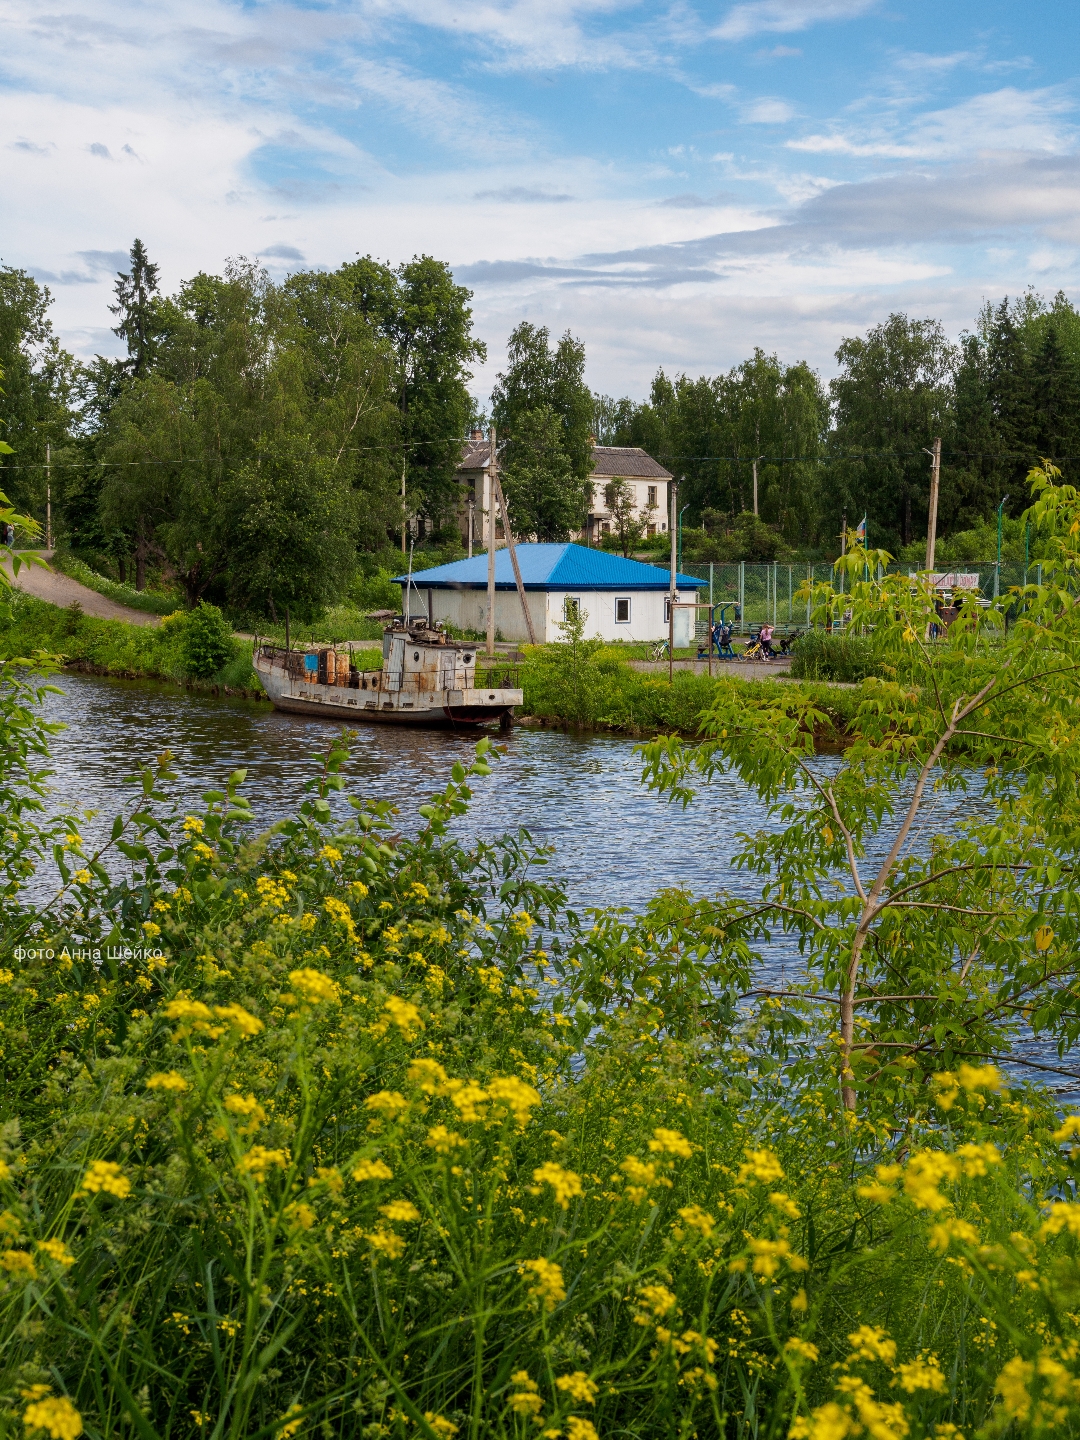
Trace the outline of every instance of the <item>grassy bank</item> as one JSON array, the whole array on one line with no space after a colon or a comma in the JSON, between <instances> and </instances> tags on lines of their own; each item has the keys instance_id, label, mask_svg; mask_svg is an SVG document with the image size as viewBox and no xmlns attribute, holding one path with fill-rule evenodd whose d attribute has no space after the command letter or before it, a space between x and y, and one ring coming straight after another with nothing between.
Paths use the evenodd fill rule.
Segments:
<instances>
[{"instance_id":1,"label":"grassy bank","mask_svg":"<svg viewBox=\"0 0 1080 1440\"><path fill-rule=\"evenodd\" d=\"M234 638L232 645L233 653L215 674L198 678L185 673L178 634L163 629L89 617L70 609L64 609L16 592L7 615L0 613L0 659L29 655L39 650L62 655L69 666L89 672L129 678L160 678L197 689L263 698L264 692L252 668L252 642Z\"/></svg>"},{"instance_id":2,"label":"grassy bank","mask_svg":"<svg viewBox=\"0 0 1080 1440\"><path fill-rule=\"evenodd\" d=\"M586 730L607 729L635 734L662 732L696 733L701 712L713 705L717 697L737 687L741 693L776 698L779 693L789 696L792 704L809 699L824 718L814 737L823 748L843 744L866 693L864 685L842 689L825 683L780 681L776 679L746 680L724 673L713 677L681 671L669 682L667 675L642 673L628 665L620 648L574 641L564 644L528 649L518 672L524 695L523 711L542 720Z\"/></svg>"}]
</instances>

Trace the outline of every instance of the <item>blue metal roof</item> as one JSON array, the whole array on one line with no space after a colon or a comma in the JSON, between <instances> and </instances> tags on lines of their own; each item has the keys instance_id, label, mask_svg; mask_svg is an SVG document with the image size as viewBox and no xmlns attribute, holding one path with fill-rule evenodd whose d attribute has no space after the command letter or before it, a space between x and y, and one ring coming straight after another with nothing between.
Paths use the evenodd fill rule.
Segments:
<instances>
[{"instance_id":1,"label":"blue metal roof","mask_svg":"<svg viewBox=\"0 0 1080 1440\"><path fill-rule=\"evenodd\" d=\"M668 569L624 558L610 552L574 544L521 543L515 546L523 584L527 590L588 591L644 590L667 591L670 583ZM411 581L419 588L485 589L487 584L487 554L482 554L465 560L414 572ZM496 551L495 581L497 589L515 589L515 582L508 549L503 548ZM679 590L698 590L704 583L695 577L679 574L676 582ZM405 586L407 575L394 576L395 583Z\"/></svg>"}]
</instances>

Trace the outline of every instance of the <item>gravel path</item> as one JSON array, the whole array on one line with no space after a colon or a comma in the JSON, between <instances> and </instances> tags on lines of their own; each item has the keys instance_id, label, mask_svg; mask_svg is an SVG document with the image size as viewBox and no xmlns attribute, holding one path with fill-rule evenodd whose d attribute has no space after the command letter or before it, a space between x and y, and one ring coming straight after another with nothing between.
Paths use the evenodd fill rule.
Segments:
<instances>
[{"instance_id":1,"label":"gravel path","mask_svg":"<svg viewBox=\"0 0 1080 1440\"><path fill-rule=\"evenodd\" d=\"M138 625L154 626L160 623L159 616L119 604L57 571L32 564L22 564L15 579L16 588L63 609L77 601L86 615L96 618L121 620ZM11 566L5 563L5 569L11 575Z\"/></svg>"}]
</instances>

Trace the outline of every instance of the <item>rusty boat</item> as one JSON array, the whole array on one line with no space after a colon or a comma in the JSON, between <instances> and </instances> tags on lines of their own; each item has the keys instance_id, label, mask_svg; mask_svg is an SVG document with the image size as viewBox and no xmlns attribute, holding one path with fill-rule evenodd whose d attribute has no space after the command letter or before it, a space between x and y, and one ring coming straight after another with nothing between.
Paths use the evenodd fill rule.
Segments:
<instances>
[{"instance_id":1,"label":"rusty boat","mask_svg":"<svg viewBox=\"0 0 1080 1440\"><path fill-rule=\"evenodd\" d=\"M383 642L383 664L379 670L358 670L349 647L325 646L297 649L265 644L257 645L252 663L273 706L289 713L319 716L339 722L409 725L467 730L493 721L508 727L515 708L523 703L523 691L500 684L477 684L477 646L449 638L439 624L429 624L428 620L400 617L385 627ZM480 680L495 678L484 672Z\"/></svg>"}]
</instances>

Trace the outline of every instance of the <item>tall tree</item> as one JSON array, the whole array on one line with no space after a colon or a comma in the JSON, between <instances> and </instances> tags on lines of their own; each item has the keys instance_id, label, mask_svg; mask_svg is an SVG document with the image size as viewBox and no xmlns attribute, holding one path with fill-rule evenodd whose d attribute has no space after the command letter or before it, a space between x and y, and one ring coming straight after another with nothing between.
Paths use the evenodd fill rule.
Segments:
<instances>
[{"instance_id":1,"label":"tall tree","mask_svg":"<svg viewBox=\"0 0 1080 1440\"><path fill-rule=\"evenodd\" d=\"M953 420L953 371L957 354L937 320L913 320L897 312L863 336L844 339L835 354L843 370L830 384L834 415L830 481L825 491L824 518L827 534L838 534L843 513L851 526L867 515L873 541L894 551L926 529L929 484L929 457L925 452L938 434L950 439Z\"/></svg>"},{"instance_id":2,"label":"tall tree","mask_svg":"<svg viewBox=\"0 0 1080 1440\"><path fill-rule=\"evenodd\" d=\"M509 336L507 369L500 373L492 393L492 413L500 439L505 440L506 497L516 531L561 540L584 524L592 496L591 476L595 410L593 397L584 380L585 347L567 331L552 349L549 329L522 322ZM542 493L545 498L541 506L534 497Z\"/></svg>"},{"instance_id":3,"label":"tall tree","mask_svg":"<svg viewBox=\"0 0 1080 1440\"><path fill-rule=\"evenodd\" d=\"M352 303L392 345L396 356L401 455L397 464L404 469L407 510L437 524L454 512L458 498L455 474L473 406L468 389L472 362L486 358L486 347L472 336L471 291L455 284L449 266L425 255L392 269L367 256L344 265L336 272L350 293Z\"/></svg>"},{"instance_id":4,"label":"tall tree","mask_svg":"<svg viewBox=\"0 0 1080 1440\"><path fill-rule=\"evenodd\" d=\"M0 488L16 506L44 522L46 478L46 446L55 454L58 482L63 458L58 449L70 438L73 419L73 391L76 369L73 357L61 348L47 313L53 300L49 291L23 270L0 265L0 368L5 372L4 392L0 397L0 432L13 453L0 455Z\"/></svg>"},{"instance_id":5,"label":"tall tree","mask_svg":"<svg viewBox=\"0 0 1080 1440\"><path fill-rule=\"evenodd\" d=\"M119 319L113 333L126 342L129 355L124 369L135 378L142 378L153 365L161 332L161 309L158 294L159 267L151 262L141 239L136 238L129 252L130 267L127 273L119 272L114 287L116 303L108 308Z\"/></svg>"}]
</instances>

